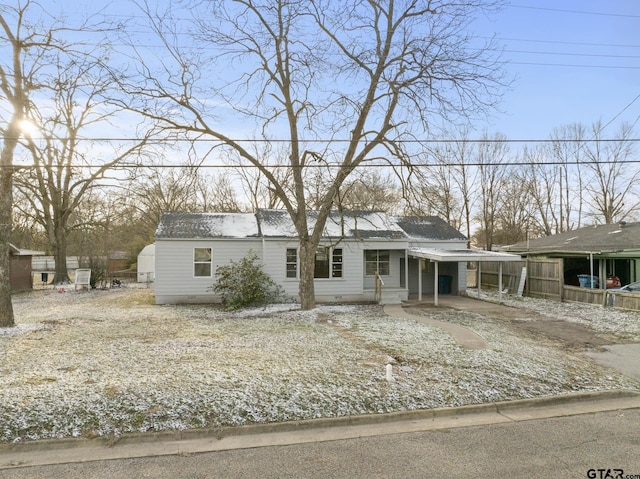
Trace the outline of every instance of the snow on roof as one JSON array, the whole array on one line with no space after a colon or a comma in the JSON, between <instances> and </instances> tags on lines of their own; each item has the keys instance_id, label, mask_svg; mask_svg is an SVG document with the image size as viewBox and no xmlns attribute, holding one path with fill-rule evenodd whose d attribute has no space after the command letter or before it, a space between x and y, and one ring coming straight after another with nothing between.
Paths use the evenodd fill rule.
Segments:
<instances>
[{"instance_id":1,"label":"snow on roof","mask_svg":"<svg viewBox=\"0 0 640 479\"><path fill-rule=\"evenodd\" d=\"M594 225L568 231L554 235L521 242L504 248L507 251L527 254L564 253L575 253L592 252L599 253L627 251L637 251L640 247L640 222L622 223Z\"/></svg>"},{"instance_id":2,"label":"snow on roof","mask_svg":"<svg viewBox=\"0 0 640 479\"><path fill-rule=\"evenodd\" d=\"M236 238L259 237L259 228L255 215L248 213L196 213L170 212L163 214L159 225L155 233L155 238L181 238L185 239L212 238Z\"/></svg>"},{"instance_id":3,"label":"snow on roof","mask_svg":"<svg viewBox=\"0 0 640 479\"><path fill-rule=\"evenodd\" d=\"M261 209L254 213L165 213L155 233L156 238L196 239L201 238L251 238L255 237L288 238L298 238L298 233L287 210ZM425 240L466 240L466 237L438 217L394 217L378 211L332 211L326 221L323 237L329 238L378 239L393 239L406 240L410 238ZM313 229L317 220L318 212L312 211L307 215L309 231Z\"/></svg>"},{"instance_id":4,"label":"snow on roof","mask_svg":"<svg viewBox=\"0 0 640 479\"><path fill-rule=\"evenodd\" d=\"M38 256L46 254L42 251L31 250L25 249L21 249L14 245L10 243L10 250L12 255L17 256Z\"/></svg>"},{"instance_id":5,"label":"snow on roof","mask_svg":"<svg viewBox=\"0 0 640 479\"><path fill-rule=\"evenodd\" d=\"M406 239L406 234L393 218L382 212L362 211L339 212L335 211L330 213L325 226L323 236L333 238L353 238L370 239L374 238L395 239ZM263 236L268 237L297 237L298 235L288 212L284 210L278 210L260 209L257 214ZM314 227L318 216L317 211L308 212L308 226L311 231Z\"/></svg>"},{"instance_id":6,"label":"snow on roof","mask_svg":"<svg viewBox=\"0 0 640 479\"><path fill-rule=\"evenodd\" d=\"M397 217L396 221L400 227L404 230L411 239L422 240L467 240L465 236L441 218L434 216L421 217L417 216L406 216L404 217Z\"/></svg>"}]
</instances>

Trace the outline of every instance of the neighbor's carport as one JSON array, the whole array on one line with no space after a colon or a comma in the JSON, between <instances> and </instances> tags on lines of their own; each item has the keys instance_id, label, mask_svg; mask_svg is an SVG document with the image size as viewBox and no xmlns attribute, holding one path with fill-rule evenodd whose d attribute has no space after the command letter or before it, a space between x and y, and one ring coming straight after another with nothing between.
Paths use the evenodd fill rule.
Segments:
<instances>
[{"instance_id":1,"label":"neighbor's carport","mask_svg":"<svg viewBox=\"0 0 640 479\"><path fill-rule=\"evenodd\" d=\"M408 256L418 258L421 262L426 259L434 263L434 304L438 306L438 290L439 262L477 262L479 269L482 262L499 262L499 296L501 300L502 288L502 263L508 261L522 261L519 255L489 251L475 250L466 249L452 250L429 248L408 248ZM418 274L419 288L419 300L422 300L422 275Z\"/></svg>"}]
</instances>

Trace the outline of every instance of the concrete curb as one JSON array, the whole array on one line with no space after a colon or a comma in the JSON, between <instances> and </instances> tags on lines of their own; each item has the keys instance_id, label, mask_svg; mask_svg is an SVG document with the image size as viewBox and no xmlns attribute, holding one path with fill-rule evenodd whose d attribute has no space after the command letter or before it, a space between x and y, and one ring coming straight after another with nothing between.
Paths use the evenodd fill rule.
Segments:
<instances>
[{"instance_id":1,"label":"concrete curb","mask_svg":"<svg viewBox=\"0 0 640 479\"><path fill-rule=\"evenodd\" d=\"M640 392L624 390L597 391L483 404L354 416L316 419L265 424L150 433L129 433L117 438L100 437L93 439L81 438L51 439L11 444L0 444L0 469L30 465L20 461L7 461L6 457L17 454L28 454L37 451L57 451L75 449L80 453L83 449L112 448L124 446L165 443L172 444L205 440L209 443L231 438L248 438L263 435L278 435L325 430L318 440L333 440L349 437L348 432L332 439L326 430L365 427L395 424L424 423L420 426L413 426L405 430L421 430L457 427L470 425L529 420L624 409L640 408ZM378 434L402 432L402 426L389 429L380 429ZM248 447L260 447L259 441L253 441ZM473 416L485 417L481 420L465 419ZM440 422L437 427L429 427L429 423ZM126 454L122 456L117 457L137 457ZM358 433L351 437L358 437L364 434ZM307 438L302 442L311 442Z\"/></svg>"}]
</instances>

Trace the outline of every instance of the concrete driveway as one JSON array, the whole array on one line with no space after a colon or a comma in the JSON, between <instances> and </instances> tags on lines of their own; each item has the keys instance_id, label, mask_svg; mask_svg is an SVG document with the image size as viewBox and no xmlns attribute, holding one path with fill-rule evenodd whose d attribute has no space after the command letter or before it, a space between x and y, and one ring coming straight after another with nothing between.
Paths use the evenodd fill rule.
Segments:
<instances>
[{"instance_id":1,"label":"concrete driveway","mask_svg":"<svg viewBox=\"0 0 640 479\"><path fill-rule=\"evenodd\" d=\"M546 325L542 332L553 337L569 342L568 338L579 338L587 332L587 327L560 321L554 321L543 318L536 312L525 308L517 308L465 296L451 295L442 295L439 299L439 307L449 308L462 311L470 311L489 318L496 318L516 321L520 318L540 318L539 323ZM602 365L613 369L640 382L640 343L610 344L609 340L598 341L598 335L594 334L590 337L585 338L583 342L593 348L600 349L581 353ZM407 303L414 306L434 307L427 301L420 303L412 300ZM533 322L522 323L531 329Z\"/></svg>"},{"instance_id":2,"label":"concrete driveway","mask_svg":"<svg viewBox=\"0 0 640 479\"><path fill-rule=\"evenodd\" d=\"M604 347L605 352L588 352L583 354L593 359L604 366L614 369L625 375L634 379L640 382L640 344L635 343L623 344L608 345Z\"/></svg>"}]
</instances>

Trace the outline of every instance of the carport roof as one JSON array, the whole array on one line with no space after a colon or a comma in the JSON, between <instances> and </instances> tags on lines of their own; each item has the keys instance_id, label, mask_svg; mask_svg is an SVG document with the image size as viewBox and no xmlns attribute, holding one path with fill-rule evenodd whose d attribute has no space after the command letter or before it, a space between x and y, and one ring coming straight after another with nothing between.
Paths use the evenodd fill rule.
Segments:
<instances>
[{"instance_id":1,"label":"carport roof","mask_svg":"<svg viewBox=\"0 0 640 479\"><path fill-rule=\"evenodd\" d=\"M413 257L429 259L433 261L452 262L461 262L465 261L470 262L496 262L521 261L520 255L489 251L465 249L446 249L415 247L408 248L408 254Z\"/></svg>"}]
</instances>

